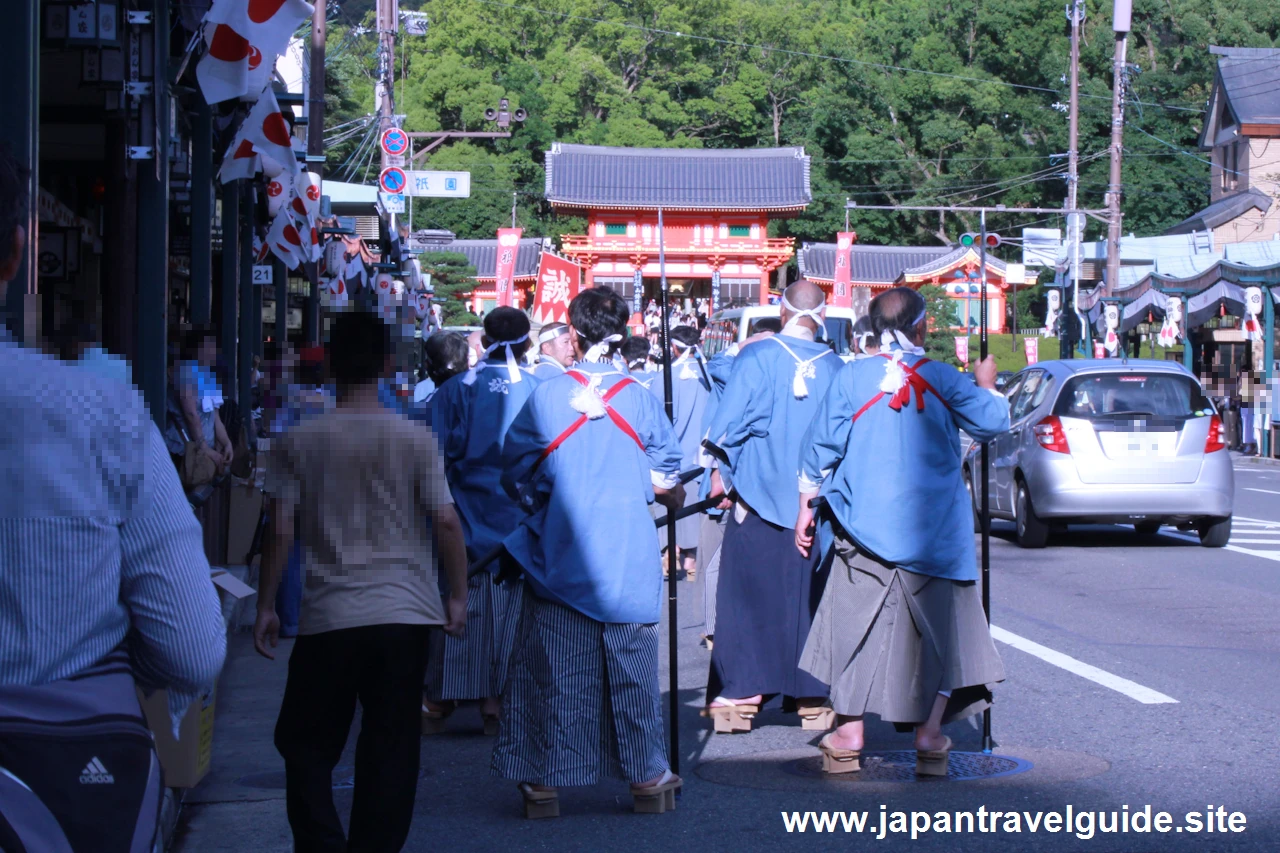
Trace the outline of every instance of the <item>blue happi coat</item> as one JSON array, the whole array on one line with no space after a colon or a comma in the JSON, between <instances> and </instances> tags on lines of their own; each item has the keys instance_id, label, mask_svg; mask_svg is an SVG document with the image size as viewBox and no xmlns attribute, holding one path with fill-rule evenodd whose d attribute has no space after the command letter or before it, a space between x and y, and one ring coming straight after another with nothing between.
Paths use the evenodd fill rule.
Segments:
<instances>
[{"instance_id":1,"label":"blue happi coat","mask_svg":"<svg viewBox=\"0 0 1280 853\"><path fill-rule=\"evenodd\" d=\"M427 408L431 425L439 438L448 483L462 522L469 558L473 561L491 551L524 519L524 511L501 489L502 457L506 436L513 421L541 381L534 376L521 371L521 382L510 382L505 358L491 357L476 367L474 382L467 384L467 374L452 378L438 389ZM500 567L495 560L487 567L493 572Z\"/></svg>"},{"instance_id":2,"label":"blue happi coat","mask_svg":"<svg viewBox=\"0 0 1280 853\"><path fill-rule=\"evenodd\" d=\"M978 441L990 440L1009 428L1009 412L1006 398L991 390L980 388L950 365L925 360L919 354L905 354L902 362L917 369L924 383L891 406L892 394L876 400L889 360L880 356L853 361L839 372L801 443L801 486L807 493L819 488L836 520L856 543L889 563L920 573L960 581L978 579L971 504L962 478L959 427ZM818 544L825 551L832 541L831 530L821 527Z\"/></svg>"},{"instance_id":3,"label":"blue happi coat","mask_svg":"<svg viewBox=\"0 0 1280 853\"><path fill-rule=\"evenodd\" d=\"M504 541L508 551L525 570L527 580L536 595L570 607L597 621L613 623L655 623L659 619L662 575L650 505L654 498L654 486L673 488L680 470L682 450L656 397L632 381L609 403L639 437L640 446L607 416L589 420L539 463L544 451L582 415L570 402L589 392L569 374L540 383L508 431L502 457L502 484L509 496L526 501L527 517ZM598 377L601 394L631 378L617 364L580 363L573 370Z\"/></svg>"},{"instance_id":4,"label":"blue happi coat","mask_svg":"<svg viewBox=\"0 0 1280 853\"><path fill-rule=\"evenodd\" d=\"M697 359L687 352L672 362L672 373L673 426L682 450L682 471L697 467L703 435L703 418L711 391L711 383ZM649 374L652 380L648 388L665 407L665 384L663 372ZM695 502L697 489L695 482L686 485L690 496L689 504Z\"/></svg>"},{"instance_id":5,"label":"blue happi coat","mask_svg":"<svg viewBox=\"0 0 1280 853\"><path fill-rule=\"evenodd\" d=\"M842 361L826 344L785 334L775 335L742 348L734 360L733 370L710 423L709 437L729 454L732 487L746 504L764 520L781 527L793 527L798 514L799 489L796 474L801 440ZM807 394L797 399L793 391L799 364Z\"/></svg>"},{"instance_id":6,"label":"blue happi coat","mask_svg":"<svg viewBox=\"0 0 1280 853\"><path fill-rule=\"evenodd\" d=\"M528 371L541 380L547 380L564 374L566 370L558 360L546 355L539 355L537 363Z\"/></svg>"}]
</instances>

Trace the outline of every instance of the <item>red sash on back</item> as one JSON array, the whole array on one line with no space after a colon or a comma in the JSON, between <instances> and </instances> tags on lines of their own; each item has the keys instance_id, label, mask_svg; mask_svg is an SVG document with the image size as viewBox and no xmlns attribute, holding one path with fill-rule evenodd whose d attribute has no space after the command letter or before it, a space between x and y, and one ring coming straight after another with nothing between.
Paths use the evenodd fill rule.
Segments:
<instances>
[{"instance_id":1,"label":"red sash on back","mask_svg":"<svg viewBox=\"0 0 1280 853\"><path fill-rule=\"evenodd\" d=\"M889 407L898 412L909 402L913 389L915 393L916 411L924 411L924 392L931 392L949 409L949 404L917 371L920 366L929 362L929 359L921 359L913 365L898 362L906 375L906 383L890 396ZM853 417L854 422L869 409L883 398L889 395L882 390L860 408ZM893 357L881 352L880 357L889 359Z\"/></svg>"},{"instance_id":2,"label":"red sash on back","mask_svg":"<svg viewBox=\"0 0 1280 853\"><path fill-rule=\"evenodd\" d=\"M643 442L625 418L610 405L610 401L625 387L632 384L638 384L634 378L628 376L619 381L601 396L606 413L614 424L624 433L634 441L641 451L646 451ZM586 414L582 414L546 447L537 459L531 469L530 474L537 470L544 460L590 420ZM565 373L584 387L589 386L589 379L579 371L571 370Z\"/></svg>"}]
</instances>

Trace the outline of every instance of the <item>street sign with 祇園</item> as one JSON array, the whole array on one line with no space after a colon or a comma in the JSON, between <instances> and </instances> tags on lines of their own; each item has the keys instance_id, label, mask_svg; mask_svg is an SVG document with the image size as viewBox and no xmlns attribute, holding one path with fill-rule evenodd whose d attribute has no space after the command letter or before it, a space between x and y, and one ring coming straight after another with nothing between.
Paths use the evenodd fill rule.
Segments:
<instances>
[{"instance_id":1,"label":"street sign with \u7947\u5712","mask_svg":"<svg viewBox=\"0 0 1280 853\"><path fill-rule=\"evenodd\" d=\"M407 179L405 171L401 168L392 166L382 170L379 177L379 185L383 193L401 195L406 190Z\"/></svg>"},{"instance_id":2,"label":"street sign with \u7947\u5712","mask_svg":"<svg viewBox=\"0 0 1280 853\"><path fill-rule=\"evenodd\" d=\"M410 195L417 197L458 198L470 198L470 173L463 171L438 171L418 170L408 172L408 185L405 191Z\"/></svg>"}]
</instances>

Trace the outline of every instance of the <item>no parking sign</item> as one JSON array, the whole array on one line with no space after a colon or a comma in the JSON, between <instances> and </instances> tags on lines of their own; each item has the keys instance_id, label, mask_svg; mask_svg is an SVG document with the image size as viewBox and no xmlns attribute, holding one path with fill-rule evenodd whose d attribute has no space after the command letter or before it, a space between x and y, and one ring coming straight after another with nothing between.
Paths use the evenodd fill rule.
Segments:
<instances>
[{"instance_id":1,"label":"no parking sign","mask_svg":"<svg viewBox=\"0 0 1280 853\"><path fill-rule=\"evenodd\" d=\"M379 183L383 192L394 195L399 195L404 192L407 182L405 171L399 167L392 166L382 170L379 177Z\"/></svg>"}]
</instances>

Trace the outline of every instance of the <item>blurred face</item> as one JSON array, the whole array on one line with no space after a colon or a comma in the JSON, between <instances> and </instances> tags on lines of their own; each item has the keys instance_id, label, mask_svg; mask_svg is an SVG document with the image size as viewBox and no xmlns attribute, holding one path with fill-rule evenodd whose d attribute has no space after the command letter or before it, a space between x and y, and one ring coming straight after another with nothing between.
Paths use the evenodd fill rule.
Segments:
<instances>
[{"instance_id":1,"label":"blurred face","mask_svg":"<svg viewBox=\"0 0 1280 853\"><path fill-rule=\"evenodd\" d=\"M572 366L574 359L574 353L570 337L567 330L553 339L542 344L541 353L555 360L565 367Z\"/></svg>"},{"instance_id":2,"label":"blurred face","mask_svg":"<svg viewBox=\"0 0 1280 853\"><path fill-rule=\"evenodd\" d=\"M217 348L216 339L212 337L206 337L201 343L197 351L197 362L202 366L207 367L211 367L215 365L217 357Z\"/></svg>"}]
</instances>

